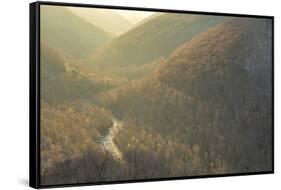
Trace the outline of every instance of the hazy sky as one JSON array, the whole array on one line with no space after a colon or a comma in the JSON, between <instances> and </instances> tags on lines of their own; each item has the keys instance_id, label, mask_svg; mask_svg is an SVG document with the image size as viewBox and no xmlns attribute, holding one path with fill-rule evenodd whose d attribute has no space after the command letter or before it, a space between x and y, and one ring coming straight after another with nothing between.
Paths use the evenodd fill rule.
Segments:
<instances>
[{"instance_id":1,"label":"hazy sky","mask_svg":"<svg viewBox=\"0 0 281 190\"><path fill-rule=\"evenodd\" d=\"M129 21L130 23L135 24L142 20L143 19L155 13L156 12L141 11L137 11L121 10L113 10L117 13L121 15Z\"/></svg>"},{"instance_id":2,"label":"hazy sky","mask_svg":"<svg viewBox=\"0 0 281 190\"><path fill-rule=\"evenodd\" d=\"M98 11L104 13L102 14L106 14L108 12L114 12L119 14L128 21L132 24L135 24L139 22L145 18L151 15L156 12L140 11L120 10L108 9L93 8L75 7L67 7L72 11L80 16L83 15L85 19L85 17L86 15L91 16L91 11Z\"/></svg>"}]
</instances>

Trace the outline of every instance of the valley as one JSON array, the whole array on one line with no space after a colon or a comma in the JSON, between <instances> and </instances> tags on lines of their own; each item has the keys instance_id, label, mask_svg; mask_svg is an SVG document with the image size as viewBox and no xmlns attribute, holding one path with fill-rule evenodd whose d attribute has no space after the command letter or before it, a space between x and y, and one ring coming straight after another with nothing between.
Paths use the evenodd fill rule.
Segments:
<instances>
[{"instance_id":1,"label":"valley","mask_svg":"<svg viewBox=\"0 0 281 190\"><path fill-rule=\"evenodd\" d=\"M258 19L238 17L167 13L155 14L145 18L134 26L120 14L116 19L122 28L116 28L110 33L110 27L98 22L94 15L100 15L103 11L73 10L62 7L44 7L42 16L41 61L41 175L42 184L64 184L176 177L266 171L272 167L271 131L272 115L271 52L272 42L271 21L267 19ZM108 22L119 12L112 12L104 22Z\"/></svg>"}]
</instances>

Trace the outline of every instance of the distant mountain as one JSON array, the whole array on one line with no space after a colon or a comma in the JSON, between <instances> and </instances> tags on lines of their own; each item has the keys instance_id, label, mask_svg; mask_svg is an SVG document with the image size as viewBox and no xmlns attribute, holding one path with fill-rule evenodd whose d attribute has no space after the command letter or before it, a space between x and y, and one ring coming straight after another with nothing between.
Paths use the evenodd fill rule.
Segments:
<instances>
[{"instance_id":1,"label":"distant mountain","mask_svg":"<svg viewBox=\"0 0 281 190\"><path fill-rule=\"evenodd\" d=\"M71 11L80 17L86 20L92 24L106 31L106 32L115 36L117 36L126 32L134 26L127 20L119 14L109 9L91 8L80 8L74 7L76 8L69 8Z\"/></svg>"},{"instance_id":2,"label":"distant mountain","mask_svg":"<svg viewBox=\"0 0 281 190\"><path fill-rule=\"evenodd\" d=\"M164 14L151 19L140 26L135 28L113 40L95 53L92 59L92 64L99 65L102 67L121 65L121 66L134 65L140 65L148 63L162 57L166 57L179 46L188 41L200 33L205 31L209 28L226 20L226 17L218 16L195 15L179 14L170 14Z\"/></svg>"},{"instance_id":3,"label":"distant mountain","mask_svg":"<svg viewBox=\"0 0 281 190\"><path fill-rule=\"evenodd\" d=\"M41 39L46 42L51 46L61 50L65 53L79 58L86 56L91 53L100 45L110 40L112 36L98 27L94 26L87 21L81 18L73 13L67 8L60 6L52 6L42 5L41 8L41 34Z\"/></svg>"}]
</instances>

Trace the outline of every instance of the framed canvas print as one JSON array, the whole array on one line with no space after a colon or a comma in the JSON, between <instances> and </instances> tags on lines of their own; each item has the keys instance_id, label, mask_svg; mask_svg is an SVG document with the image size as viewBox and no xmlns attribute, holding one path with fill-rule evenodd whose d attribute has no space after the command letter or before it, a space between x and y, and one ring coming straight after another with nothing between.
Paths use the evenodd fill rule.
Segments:
<instances>
[{"instance_id":1,"label":"framed canvas print","mask_svg":"<svg viewBox=\"0 0 281 190\"><path fill-rule=\"evenodd\" d=\"M124 7L46 2L30 3L30 186L35 188L167 180L257 174L274 173L274 67L273 63L274 43L274 18L270 16L247 15Z\"/></svg>"}]
</instances>

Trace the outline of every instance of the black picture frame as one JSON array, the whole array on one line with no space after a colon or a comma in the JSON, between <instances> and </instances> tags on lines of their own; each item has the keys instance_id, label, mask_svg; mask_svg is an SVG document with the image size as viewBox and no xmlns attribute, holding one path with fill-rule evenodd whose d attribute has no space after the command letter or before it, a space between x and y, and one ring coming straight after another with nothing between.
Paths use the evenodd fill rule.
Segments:
<instances>
[{"instance_id":1,"label":"black picture frame","mask_svg":"<svg viewBox=\"0 0 281 190\"><path fill-rule=\"evenodd\" d=\"M145 182L169 180L176 180L200 178L224 177L231 176L259 175L260 174L274 174L274 16L253 15L243 14L222 13L179 10L160 9L152 8L128 7L85 4L75 3L53 2L39 1L38 2L30 3L29 13L30 17L29 19L30 23L29 26L30 34L30 78L29 85L30 83L29 110L29 121L30 125L29 132L29 186L35 188L45 188L64 187L93 185L110 184L132 183L139 182ZM99 8L110 9L127 10L146 11L176 13L196 14L203 15L213 15L237 17L258 18L266 18L271 20L272 24L272 74L272 138L271 136L272 142L272 168L268 171L259 172L237 173L210 175L188 176L177 177L161 178L116 181L96 182L56 185L41 185L40 180L40 89L40 18L40 5L52 5L61 6L82 7Z\"/></svg>"}]
</instances>

